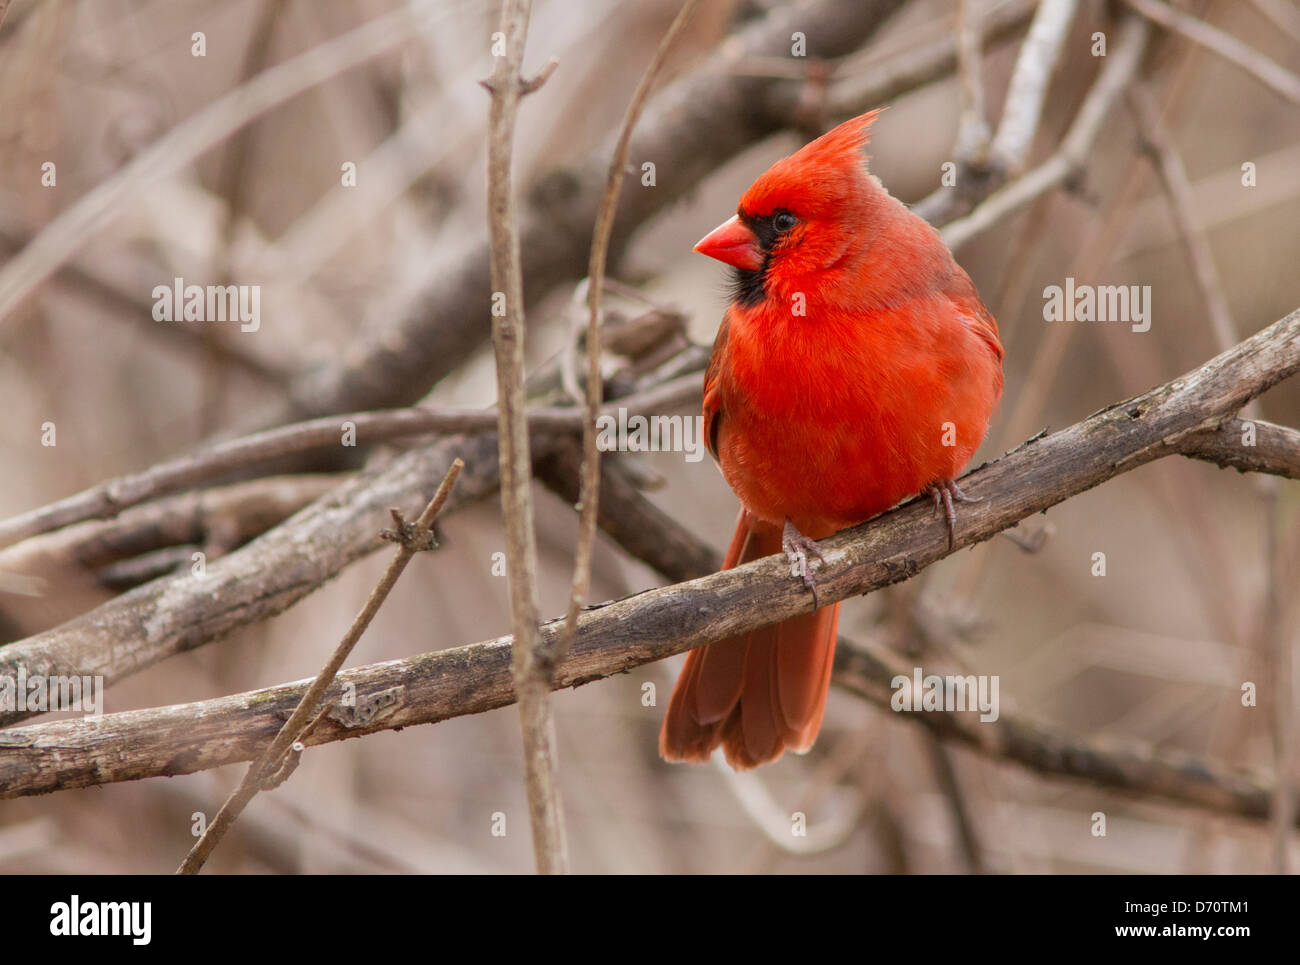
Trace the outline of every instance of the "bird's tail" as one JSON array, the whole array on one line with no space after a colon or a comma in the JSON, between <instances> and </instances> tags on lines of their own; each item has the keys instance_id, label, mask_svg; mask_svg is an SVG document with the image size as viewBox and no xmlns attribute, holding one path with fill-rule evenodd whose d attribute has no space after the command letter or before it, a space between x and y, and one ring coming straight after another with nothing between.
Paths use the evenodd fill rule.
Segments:
<instances>
[{"instance_id":1,"label":"bird's tail","mask_svg":"<svg viewBox=\"0 0 1300 965\"><path fill-rule=\"evenodd\" d=\"M809 749L817 737L824 713L833 659L839 609L839 603L691 651L672 695L660 736L660 753L668 761L704 762L720 744L730 766L745 770L776 759L788 748L799 753ZM782 551L782 529L756 520L742 510L723 568L727 569Z\"/></svg>"}]
</instances>

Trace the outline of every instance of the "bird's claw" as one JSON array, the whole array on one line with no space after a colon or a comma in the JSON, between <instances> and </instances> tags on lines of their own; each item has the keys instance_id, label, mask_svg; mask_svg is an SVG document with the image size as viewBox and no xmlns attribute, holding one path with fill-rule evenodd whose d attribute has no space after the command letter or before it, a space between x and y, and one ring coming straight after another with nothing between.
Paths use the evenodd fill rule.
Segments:
<instances>
[{"instance_id":1,"label":"bird's claw","mask_svg":"<svg viewBox=\"0 0 1300 965\"><path fill-rule=\"evenodd\" d=\"M953 502L975 503L982 499L969 496L962 491L954 480L938 480L925 488L922 492L932 497L936 514L942 510L948 524L949 548L955 548L956 513Z\"/></svg>"},{"instance_id":2,"label":"bird's claw","mask_svg":"<svg viewBox=\"0 0 1300 965\"><path fill-rule=\"evenodd\" d=\"M782 536L782 548L791 566L792 575L799 576L812 595L815 610L819 604L815 582L811 574L809 557L814 556L820 561L824 562L824 558L816 541L802 534L788 519L784 526Z\"/></svg>"}]
</instances>

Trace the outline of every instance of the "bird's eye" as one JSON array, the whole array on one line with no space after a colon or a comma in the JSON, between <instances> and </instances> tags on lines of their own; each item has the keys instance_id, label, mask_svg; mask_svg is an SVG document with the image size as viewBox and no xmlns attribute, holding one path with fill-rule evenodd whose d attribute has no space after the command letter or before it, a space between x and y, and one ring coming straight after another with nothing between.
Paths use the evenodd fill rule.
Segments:
<instances>
[{"instance_id":1,"label":"bird's eye","mask_svg":"<svg viewBox=\"0 0 1300 965\"><path fill-rule=\"evenodd\" d=\"M797 223L797 218L792 214L788 212L781 212L775 215L773 223L776 229L781 232L787 231L794 227Z\"/></svg>"}]
</instances>

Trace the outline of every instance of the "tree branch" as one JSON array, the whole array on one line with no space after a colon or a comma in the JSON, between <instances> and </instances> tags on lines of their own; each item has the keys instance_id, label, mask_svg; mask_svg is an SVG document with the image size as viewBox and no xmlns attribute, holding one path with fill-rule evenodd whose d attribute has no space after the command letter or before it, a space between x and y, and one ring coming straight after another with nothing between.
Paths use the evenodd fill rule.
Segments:
<instances>
[{"instance_id":1,"label":"tree branch","mask_svg":"<svg viewBox=\"0 0 1300 965\"><path fill-rule=\"evenodd\" d=\"M279 732L247 771L239 786L228 796L212 822L205 829L178 869L179 874L196 874L242 812L261 789L278 785L284 778L283 768L296 744L312 728L325 693L413 557L419 552L434 548L432 528L465 464L458 459L452 463L433 497L413 524L407 524L397 509L391 510L396 528L389 536L400 545L385 572L327 661ZM290 767L296 767L296 756Z\"/></svg>"},{"instance_id":2,"label":"tree branch","mask_svg":"<svg viewBox=\"0 0 1300 965\"><path fill-rule=\"evenodd\" d=\"M603 394L601 301L605 287L608 250L620 193L627 167L628 149L634 128L675 39L693 15L699 0L685 0L654 53L640 80L627 109L610 163L606 186L598 211L593 231L587 288L589 313L586 335L588 368L585 384L585 417L582 433L583 457L580 473L579 508L579 527L570 597L562 632L552 656L555 661L562 661L571 646L576 631L578 615L589 591L599 508L601 466L597 422Z\"/></svg>"},{"instance_id":3,"label":"tree branch","mask_svg":"<svg viewBox=\"0 0 1300 965\"><path fill-rule=\"evenodd\" d=\"M966 507L955 548L971 545L1123 472L1191 446L1188 439L1218 435L1247 401L1300 369L1300 316L1299 309L1210 362L1141 396L1113 405L1067 429L1034 440L966 476L964 486L983 500ZM298 683L194 704L127 712L96 719L59 721L0 732L0 795L11 796L198 770L248 758L277 730L305 686ZM766 559L584 611L574 648L558 669L556 687L576 686L810 610L811 599L778 558ZM1043 772L1066 775L1255 818L1267 817L1270 791L1258 779L1209 769L1186 754L1079 740L1030 722L982 724L971 714L917 714L922 723L992 756L1018 761ZM383 696L382 710L364 720L322 721L306 743L321 743L505 706L513 700L509 636L447 651L347 671L339 676L368 700ZM924 503L914 501L821 543L825 560L818 568L819 593L827 603L905 580L950 552L946 528ZM899 669L849 643L837 657L838 680L878 701ZM545 624L542 638L558 635L560 623Z\"/></svg>"},{"instance_id":4,"label":"tree branch","mask_svg":"<svg viewBox=\"0 0 1300 965\"><path fill-rule=\"evenodd\" d=\"M1037 133L1048 88L1077 8L1077 0L1045 0L1037 8L1029 31L1022 44L1009 85L999 126L991 141L976 145L965 132L968 123L964 120L958 137L957 154L959 169L954 185L939 188L914 206L914 212L933 224L941 224L969 211L973 203L987 196L1023 166Z\"/></svg>"},{"instance_id":5,"label":"tree branch","mask_svg":"<svg viewBox=\"0 0 1300 965\"><path fill-rule=\"evenodd\" d=\"M381 547L377 533L389 522L388 508L427 500L434 481L443 477L456 458L461 458L467 467L449 501L447 512L497 491L496 434L469 437L457 436L400 456L384 468L365 471L261 537L207 565L203 577L192 573L160 579L121 595L63 625L0 648L0 676L15 675L20 664L30 673L103 676L108 685L173 655L220 638L241 627L275 616L327 583L346 566ZM30 716L29 712L0 709L0 727Z\"/></svg>"},{"instance_id":6,"label":"tree branch","mask_svg":"<svg viewBox=\"0 0 1300 965\"><path fill-rule=\"evenodd\" d=\"M264 536L207 566L206 578L169 577L130 591L61 626L0 649L0 674L15 671L20 662L31 672L103 675L110 683L176 653L218 639L238 628L283 611L378 546L375 535L386 519L386 507L424 500L429 478L440 478L456 456L468 464L447 511L497 491L498 440L494 431L471 436L454 436L397 457L391 464L361 474ZM634 383L635 393L610 404L608 412L619 406L652 411L699 399L700 388L699 373L707 352L692 346ZM544 459L555 444L579 431L583 413L574 407L532 410L533 458ZM371 413L370 440L378 428L409 428L424 418L417 409L409 412ZM471 418L479 428L495 428L496 413L480 411L456 415L455 419ZM0 710L0 727L31 715ZM337 444L335 420L318 420L330 433L329 444ZM164 604L182 616L177 620L160 611ZM310 434L316 422L301 427Z\"/></svg>"},{"instance_id":7,"label":"tree branch","mask_svg":"<svg viewBox=\"0 0 1300 965\"><path fill-rule=\"evenodd\" d=\"M351 69L410 39L415 28L427 25L431 15L416 8L404 6L273 67L211 103L168 132L126 164L58 214L17 255L0 268L0 324L11 314L15 306L68 260L83 245L144 190L188 164L262 114L330 78ZM434 11L431 18L435 20L446 14Z\"/></svg>"},{"instance_id":8,"label":"tree branch","mask_svg":"<svg viewBox=\"0 0 1300 965\"><path fill-rule=\"evenodd\" d=\"M88 521L0 551L0 572L35 573L66 568L95 569L166 547L214 542L229 549L264 533L310 503L339 487L346 477L324 474L266 477L178 495L129 510L109 522Z\"/></svg>"},{"instance_id":9,"label":"tree branch","mask_svg":"<svg viewBox=\"0 0 1300 965\"><path fill-rule=\"evenodd\" d=\"M1123 0L1132 8L1148 19L1206 48L1245 71L1278 94L1293 103L1300 104L1300 77L1271 60L1258 50L1196 17L1171 7L1159 0Z\"/></svg>"},{"instance_id":10,"label":"tree branch","mask_svg":"<svg viewBox=\"0 0 1300 965\"><path fill-rule=\"evenodd\" d=\"M403 409L343 414L275 428L218 444L156 466L142 472L109 480L72 496L0 522L0 548L83 521L112 518L127 508L219 479L234 472L287 455L344 445L345 426L350 422L358 446L435 433L445 435L496 430L499 416L494 408L475 410L453 407L423 406ZM699 378L693 375L654 385L604 411L616 416L618 406L632 411L674 406L699 396ZM581 411L570 406L534 408L527 413L529 428L535 433L572 433L580 431L584 421Z\"/></svg>"},{"instance_id":11,"label":"tree branch","mask_svg":"<svg viewBox=\"0 0 1300 965\"><path fill-rule=\"evenodd\" d=\"M664 176L654 190L624 190L611 237L610 258L615 261L638 226L689 193L718 166L791 122L793 102L785 93L799 86L787 80L745 75L736 70L747 58L768 55L788 58L793 30L805 33L809 59L838 57L857 48L905 0L808 0L778 6L762 20L728 39L702 67L657 94L629 147L629 157L653 161ZM334 357L339 360L301 375L292 386L295 411L300 418L359 408L383 408L414 402L482 345L490 315L487 234L463 239L461 258L403 312ZM520 218L522 270L529 283L529 299L539 300L558 285L574 281L586 274L592 229L602 197L613 139L576 166L551 172L533 187Z\"/></svg>"},{"instance_id":12,"label":"tree branch","mask_svg":"<svg viewBox=\"0 0 1300 965\"><path fill-rule=\"evenodd\" d=\"M1018 171L1028 155L1038 129L1047 90L1058 61L1077 8L1077 0L1045 0L1040 5L1017 60L1008 88L1002 118L990 150L994 158L1006 171Z\"/></svg>"},{"instance_id":13,"label":"tree branch","mask_svg":"<svg viewBox=\"0 0 1300 965\"><path fill-rule=\"evenodd\" d=\"M983 28L982 12L972 9L979 0L958 0L957 36L958 71L960 106L956 151L959 158L976 163L982 163L987 155L990 133L986 117L985 88L983 77Z\"/></svg>"},{"instance_id":14,"label":"tree branch","mask_svg":"<svg viewBox=\"0 0 1300 965\"><path fill-rule=\"evenodd\" d=\"M1137 72L1150 34L1149 25L1140 17L1130 14L1121 22L1118 36L1095 83L1084 101L1059 149L1046 161L996 190L968 215L943 227L940 232L946 244L954 250L1047 192L1065 185L1080 172L1088 161L1102 123L1119 96Z\"/></svg>"},{"instance_id":15,"label":"tree branch","mask_svg":"<svg viewBox=\"0 0 1300 965\"><path fill-rule=\"evenodd\" d=\"M1190 435L1178 443L1178 451L1185 456L1211 462L1225 468L1234 468L1241 472L1264 473L1300 481L1300 431L1262 421L1233 419L1216 429ZM1248 443L1252 426L1255 440Z\"/></svg>"},{"instance_id":16,"label":"tree branch","mask_svg":"<svg viewBox=\"0 0 1300 965\"><path fill-rule=\"evenodd\" d=\"M487 86L491 94L488 147L488 223L492 296L492 341L496 360L500 486L513 631L513 673L522 730L527 794L537 869L542 874L566 874L568 862L563 813L558 787L556 739L549 704L554 668L553 641L543 642L537 631L540 615L537 580L537 553L531 490L531 459L526 415L524 302L519 232L511 173L515 123L521 98L538 87L525 81L521 73L532 0L504 0L498 25L506 47ZM496 298L505 300L498 310Z\"/></svg>"},{"instance_id":17,"label":"tree branch","mask_svg":"<svg viewBox=\"0 0 1300 965\"><path fill-rule=\"evenodd\" d=\"M827 94L826 112L833 116L851 116L885 104L906 93L952 73L958 67L960 38L946 29L941 36L920 45L881 57L874 55L864 67L859 68L854 59L838 66ZM1004 0L985 12L981 19L981 33L986 46L1007 38L1031 19L1037 6L1037 0Z\"/></svg>"}]
</instances>

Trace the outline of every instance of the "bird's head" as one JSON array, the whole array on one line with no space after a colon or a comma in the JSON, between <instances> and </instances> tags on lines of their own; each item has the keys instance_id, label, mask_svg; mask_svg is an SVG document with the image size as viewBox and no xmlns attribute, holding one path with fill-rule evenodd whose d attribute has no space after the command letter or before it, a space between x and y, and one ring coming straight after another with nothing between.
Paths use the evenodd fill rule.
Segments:
<instances>
[{"instance_id":1,"label":"bird's head","mask_svg":"<svg viewBox=\"0 0 1300 965\"><path fill-rule=\"evenodd\" d=\"M765 298L768 281L778 280L783 288L796 288L844 260L853 249L860 246L871 219L872 208L885 192L867 170L865 149L876 110L843 123L772 166L752 184L740 199L737 214L704 237L693 249L735 268L735 300L742 305L753 305Z\"/></svg>"}]
</instances>

